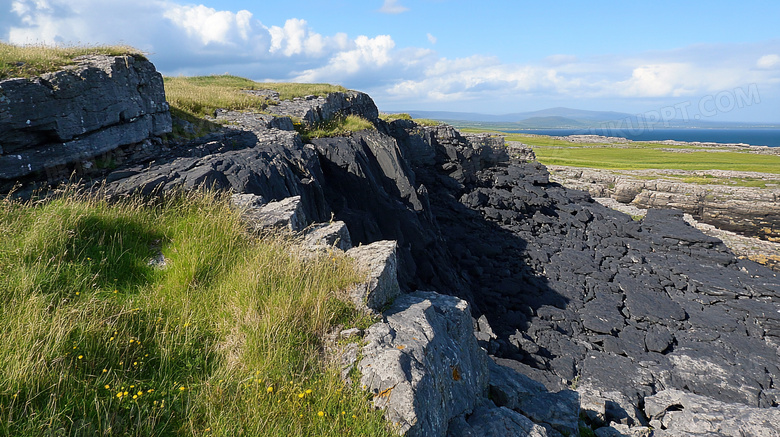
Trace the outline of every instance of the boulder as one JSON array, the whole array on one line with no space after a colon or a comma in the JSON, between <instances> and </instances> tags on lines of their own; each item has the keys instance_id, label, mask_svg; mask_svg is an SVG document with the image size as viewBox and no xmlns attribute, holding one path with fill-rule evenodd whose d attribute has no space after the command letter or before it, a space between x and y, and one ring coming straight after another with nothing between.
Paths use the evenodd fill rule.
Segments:
<instances>
[{"instance_id":1,"label":"boulder","mask_svg":"<svg viewBox=\"0 0 780 437\"><path fill-rule=\"evenodd\" d=\"M326 249L335 248L346 251L352 248L350 236L346 224L342 221L336 221L329 223L322 223L314 225L306 230L304 238L304 245L314 249Z\"/></svg>"},{"instance_id":2,"label":"boulder","mask_svg":"<svg viewBox=\"0 0 780 437\"><path fill-rule=\"evenodd\" d=\"M375 103L367 94L355 91L329 93L326 97L310 96L280 101L275 105L271 105L266 109L273 114L298 118L303 123L309 126L313 126L319 123L330 120L337 116L358 115L371 121L377 120L379 113Z\"/></svg>"},{"instance_id":3,"label":"boulder","mask_svg":"<svg viewBox=\"0 0 780 437\"><path fill-rule=\"evenodd\" d=\"M278 201L270 202L258 208L249 209L245 211L244 215L247 220L255 229L278 228L282 228L287 229L293 232L300 232L309 225L308 220L305 214L300 196L295 196Z\"/></svg>"},{"instance_id":4,"label":"boulder","mask_svg":"<svg viewBox=\"0 0 780 437\"><path fill-rule=\"evenodd\" d=\"M488 357L479 347L472 331L472 322L468 304L460 299L431 292L415 292L399 297L383 315L384 321L371 326L366 333L362 359L359 365L362 373L361 384L372 393L374 406L385 409L385 418L401 432L408 436L446 436L449 421L458 416L471 413L479 401L486 397L488 385Z\"/></svg>"},{"instance_id":5,"label":"boulder","mask_svg":"<svg viewBox=\"0 0 780 437\"><path fill-rule=\"evenodd\" d=\"M395 241L385 240L353 248L346 252L347 256L353 258L356 262L358 270L365 274L365 281L350 288L349 293L356 308L369 312L377 312L382 310L401 294L397 273L396 250L397 245Z\"/></svg>"}]
</instances>

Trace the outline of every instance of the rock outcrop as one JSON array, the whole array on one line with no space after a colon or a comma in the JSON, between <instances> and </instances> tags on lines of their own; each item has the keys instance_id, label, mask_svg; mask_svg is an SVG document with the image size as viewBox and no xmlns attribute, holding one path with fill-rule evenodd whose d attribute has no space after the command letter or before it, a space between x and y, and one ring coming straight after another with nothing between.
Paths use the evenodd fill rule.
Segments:
<instances>
[{"instance_id":1,"label":"rock outcrop","mask_svg":"<svg viewBox=\"0 0 780 437\"><path fill-rule=\"evenodd\" d=\"M399 297L391 307L383 313L383 322L374 325L367 331L360 368L362 375L361 384L374 395L374 404L386 410L385 416L400 432L410 436L444 436L450 420L457 416L471 413L479 400L483 399L487 393L488 371L488 357L478 346L472 330L471 316L466 302L457 298L434 293L417 292Z\"/></svg>"},{"instance_id":2,"label":"rock outcrop","mask_svg":"<svg viewBox=\"0 0 780 437\"><path fill-rule=\"evenodd\" d=\"M657 170L649 171L614 171L571 167L551 166L551 170L555 180L569 187L585 190L595 197L610 197L620 202L644 208L671 208L683 211L704 222L725 230L780 242L780 178L775 175L711 171L703 172L679 172ZM714 179L719 176L764 179L770 184L764 188L758 188L711 184L705 185L683 182L684 177L693 177ZM675 176L680 180L671 180Z\"/></svg>"},{"instance_id":3,"label":"rock outcrop","mask_svg":"<svg viewBox=\"0 0 780 437\"><path fill-rule=\"evenodd\" d=\"M89 56L80 58L75 66L33 79L16 78L0 81L0 189L7 191L15 182L34 179L55 181L63 178L67 179L74 170L81 172L119 158L111 153L121 148L149 148L154 138L171 131L171 117L165 97L162 78L149 61L137 56Z\"/></svg>"},{"instance_id":4,"label":"rock outcrop","mask_svg":"<svg viewBox=\"0 0 780 437\"><path fill-rule=\"evenodd\" d=\"M711 411L727 413L746 407L770 416L777 410L780 370L780 282L774 272L752 262L736 259L720 240L709 237L685 223L679 211L651 210L641 222L594 202L588 193L552 183L545 167L522 159L489 136L468 137L447 126L423 127L402 119L388 124L375 118L369 103L349 106L374 122L375 130L304 143L288 123L264 117L233 113L234 124L209 137L182 146L149 160L120 166L105 178L105 190L115 195L204 185L254 195L237 198L253 209L297 196L296 207L309 222L342 221L356 247L389 240L395 250L398 287L371 305L376 312L386 308L382 322L368 330L362 383L374 391L379 406L387 404L388 417L410 435L577 435L577 409L598 435L644 435L651 425L686 431L676 407L661 396L676 390L692 397L680 400L693 415L705 408L698 395L720 402ZM745 434L780 431L778 423L756 422L740 428ZM333 228L322 241L343 241ZM302 99L318 108L325 104L316 99ZM368 268L379 278L383 269Z\"/></svg>"}]
</instances>

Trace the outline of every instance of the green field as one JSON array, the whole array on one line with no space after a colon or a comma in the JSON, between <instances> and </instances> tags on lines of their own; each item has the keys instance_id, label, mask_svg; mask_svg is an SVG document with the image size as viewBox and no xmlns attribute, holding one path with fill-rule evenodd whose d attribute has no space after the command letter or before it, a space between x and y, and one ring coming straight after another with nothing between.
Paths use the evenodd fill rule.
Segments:
<instances>
[{"instance_id":1,"label":"green field","mask_svg":"<svg viewBox=\"0 0 780 437\"><path fill-rule=\"evenodd\" d=\"M64 435L198 435L219 436L388 435L381 411L372 410L369 396L356 386L344 386L338 369L323 356L322 336L336 326L365 328L372 320L358 313L339 296L357 277L349 260L338 253L306 261L291 254L291 241L280 237L257 238L247 234L238 212L230 207L227 196L201 192L172 195L153 201L132 198L109 204L99 196L71 193L43 202L0 201L0 363L0 435L17 436ZM167 262L163 269L148 263L160 252Z\"/></svg>"},{"instance_id":2,"label":"green field","mask_svg":"<svg viewBox=\"0 0 780 437\"><path fill-rule=\"evenodd\" d=\"M685 145L681 146L644 142L609 144L579 144L550 137L521 134L504 134L506 141L516 141L532 146L538 160L545 165L555 165L620 170L664 169L690 170L724 170L780 174L780 155L768 155L752 153L746 151L724 151L724 149ZM464 131L478 132L479 131L466 129Z\"/></svg>"}]
</instances>

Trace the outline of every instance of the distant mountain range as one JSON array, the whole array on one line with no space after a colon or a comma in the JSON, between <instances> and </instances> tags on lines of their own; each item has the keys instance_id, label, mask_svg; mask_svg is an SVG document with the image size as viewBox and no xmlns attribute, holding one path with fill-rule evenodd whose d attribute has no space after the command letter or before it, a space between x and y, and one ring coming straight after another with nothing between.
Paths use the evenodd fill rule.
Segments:
<instances>
[{"instance_id":1,"label":"distant mountain range","mask_svg":"<svg viewBox=\"0 0 780 437\"><path fill-rule=\"evenodd\" d=\"M438 120L460 127L477 127L501 130L545 129L564 128L562 129L600 128L611 126L618 128L644 127L695 128L702 128L777 127L777 125L697 120L692 116L688 119L654 120L641 115L609 111L595 111L583 110L561 107L557 107L536 111L496 115L462 112L434 111L398 111L408 113L414 118L424 118Z\"/></svg>"}]
</instances>

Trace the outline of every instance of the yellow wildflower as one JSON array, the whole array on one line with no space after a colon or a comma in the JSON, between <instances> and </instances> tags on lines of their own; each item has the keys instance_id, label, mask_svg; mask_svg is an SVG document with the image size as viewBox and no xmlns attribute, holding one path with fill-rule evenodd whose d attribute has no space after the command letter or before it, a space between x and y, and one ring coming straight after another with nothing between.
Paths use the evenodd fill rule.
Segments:
<instances>
[{"instance_id":1,"label":"yellow wildflower","mask_svg":"<svg viewBox=\"0 0 780 437\"><path fill-rule=\"evenodd\" d=\"M107 384L103 387L105 387L105 389L110 389L110 385Z\"/></svg>"},{"instance_id":2,"label":"yellow wildflower","mask_svg":"<svg viewBox=\"0 0 780 437\"><path fill-rule=\"evenodd\" d=\"M268 386L267 388L267 392L270 393L272 393L274 389L273 390L273 386Z\"/></svg>"},{"instance_id":3,"label":"yellow wildflower","mask_svg":"<svg viewBox=\"0 0 780 437\"><path fill-rule=\"evenodd\" d=\"M325 413L322 411L318 411L317 415L320 417L323 417Z\"/></svg>"}]
</instances>

